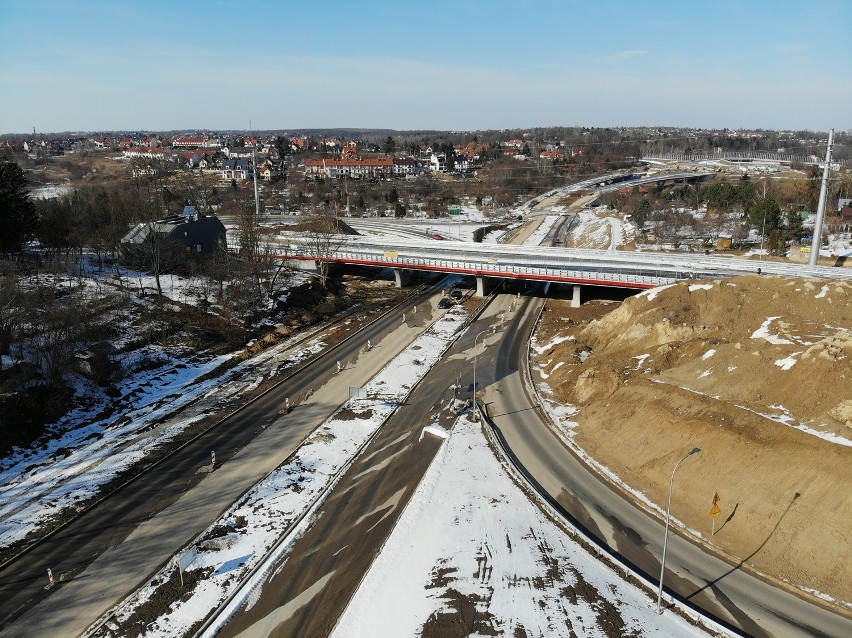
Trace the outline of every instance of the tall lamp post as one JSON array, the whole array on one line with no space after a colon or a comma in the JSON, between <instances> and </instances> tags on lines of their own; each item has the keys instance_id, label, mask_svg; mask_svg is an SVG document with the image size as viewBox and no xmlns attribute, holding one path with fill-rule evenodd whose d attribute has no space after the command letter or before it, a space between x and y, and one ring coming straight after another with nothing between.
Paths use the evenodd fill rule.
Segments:
<instances>
[{"instance_id":1,"label":"tall lamp post","mask_svg":"<svg viewBox=\"0 0 852 638\"><path fill-rule=\"evenodd\" d=\"M700 448L695 447L680 459L675 465L670 478L670 486L668 496L668 500L662 556L660 577L656 610L658 614L662 613L661 604L667 547L667 539L669 527L671 506L673 483L675 473L679 466L684 460L693 455L700 452Z\"/></svg>"},{"instance_id":2,"label":"tall lamp post","mask_svg":"<svg viewBox=\"0 0 852 638\"><path fill-rule=\"evenodd\" d=\"M478 416L478 410L476 402L476 391L477 387L476 382L477 351L477 341L481 335L489 331L488 329L480 331L475 337L474 342L474 354L473 377L473 401L474 413ZM496 326L493 331L496 333Z\"/></svg>"}]
</instances>

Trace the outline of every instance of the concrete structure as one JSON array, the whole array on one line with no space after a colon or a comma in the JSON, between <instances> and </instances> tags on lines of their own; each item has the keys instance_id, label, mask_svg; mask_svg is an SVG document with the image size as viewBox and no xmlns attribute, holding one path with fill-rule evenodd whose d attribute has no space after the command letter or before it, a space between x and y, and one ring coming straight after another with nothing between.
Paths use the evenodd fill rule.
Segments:
<instances>
[{"instance_id":1,"label":"concrete structure","mask_svg":"<svg viewBox=\"0 0 852 638\"><path fill-rule=\"evenodd\" d=\"M804 268L800 265L698 254L603 251L438 241L428 240L383 240L351 236L337 236L335 251L319 258L329 262L392 268L401 273L395 277L398 285L405 285L405 271L420 270L470 275L477 278L477 295L487 294L491 280L517 279L574 285L574 303L579 304L581 287L585 285L604 286L642 290L683 280L728 277L741 274L757 274L759 267L762 273L786 276L852 280L852 269L821 267ZM294 233L280 254L283 259L314 261L318 259L309 243Z\"/></svg>"}]
</instances>

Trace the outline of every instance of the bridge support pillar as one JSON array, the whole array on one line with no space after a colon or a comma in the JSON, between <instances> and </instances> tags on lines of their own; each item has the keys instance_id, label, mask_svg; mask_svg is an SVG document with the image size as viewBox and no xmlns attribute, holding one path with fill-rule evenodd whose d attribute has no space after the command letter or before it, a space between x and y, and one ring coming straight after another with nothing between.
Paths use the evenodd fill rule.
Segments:
<instances>
[{"instance_id":1,"label":"bridge support pillar","mask_svg":"<svg viewBox=\"0 0 852 638\"><path fill-rule=\"evenodd\" d=\"M571 308L579 308L581 304L581 285L575 284L573 287L571 301Z\"/></svg>"},{"instance_id":2,"label":"bridge support pillar","mask_svg":"<svg viewBox=\"0 0 852 638\"><path fill-rule=\"evenodd\" d=\"M396 287L401 288L405 287L410 283L411 275L410 270L398 269L393 269L395 280Z\"/></svg>"},{"instance_id":3,"label":"bridge support pillar","mask_svg":"<svg viewBox=\"0 0 852 638\"><path fill-rule=\"evenodd\" d=\"M476 276L476 297L485 297L495 288L495 279L490 277Z\"/></svg>"}]
</instances>

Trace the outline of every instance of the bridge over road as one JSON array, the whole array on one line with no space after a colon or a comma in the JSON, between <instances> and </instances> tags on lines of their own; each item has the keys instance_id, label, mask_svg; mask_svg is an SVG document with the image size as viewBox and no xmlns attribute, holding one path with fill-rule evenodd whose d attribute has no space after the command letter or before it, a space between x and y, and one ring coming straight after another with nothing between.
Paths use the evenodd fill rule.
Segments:
<instances>
[{"instance_id":1,"label":"bridge over road","mask_svg":"<svg viewBox=\"0 0 852 638\"><path fill-rule=\"evenodd\" d=\"M574 285L574 303L579 305L581 285L606 286L631 289L648 289L686 279L711 279L758 273L791 277L852 280L852 269L761 261L726 256L680 253L634 252L554 248L395 238L391 240L348 236L338 236L319 242L286 233L279 236L277 259L352 264L390 268L395 271L398 285L406 285L411 270L464 274L476 276L478 294L483 295L494 282L501 279L515 279L560 283Z\"/></svg>"}]
</instances>

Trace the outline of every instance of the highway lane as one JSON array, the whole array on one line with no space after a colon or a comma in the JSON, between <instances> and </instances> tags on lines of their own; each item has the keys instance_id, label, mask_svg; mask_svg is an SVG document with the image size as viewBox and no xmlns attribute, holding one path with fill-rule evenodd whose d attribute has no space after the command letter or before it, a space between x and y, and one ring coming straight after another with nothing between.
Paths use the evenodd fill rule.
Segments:
<instances>
[{"instance_id":1,"label":"highway lane","mask_svg":"<svg viewBox=\"0 0 852 638\"><path fill-rule=\"evenodd\" d=\"M621 494L602 481L571 453L543 422L522 385L519 362L525 360L527 343L542 299L524 300L525 307L506 334L497 359L496 382L486 389L486 404L495 424L517 458L538 485L586 532L609 547L626 562L646 575L650 582L655 583L659 576L663 529L661 523L633 505ZM670 532L667 559L666 586L691 603L708 611L711 615L751 636L780 638L808 636L846 637L852 635L852 619L840 616L766 583L707 553L675 533ZM672 507L676 514L678 497L676 493ZM680 472L689 471L685 463Z\"/></svg>"},{"instance_id":2,"label":"highway lane","mask_svg":"<svg viewBox=\"0 0 852 638\"><path fill-rule=\"evenodd\" d=\"M403 326L400 315L408 309L407 304L382 317L361 336L326 355L308 371L299 374L229 418L146 475L123 488L30 551L25 557L0 571L0 636L76 635L141 582L208 525L244 491L281 462L348 397L348 385L362 385L424 329L427 312L416 322L410 317ZM286 396L296 405L290 415L275 418ZM60 583L46 591L48 566ZM217 470L209 473L210 451L216 450ZM341 375L335 375L337 359L348 364ZM368 354L361 351L367 338L375 345ZM310 399L302 402L309 389L314 391Z\"/></svg>"},{"instance_id":3,"label":"highway lane","mask_svg":"<svg viewBox=\"0 0 852 638\"><path fill-rule=\"evenodd\" d=\"M429 433L421 438L422 428L431 424L434 416L445 429L451 427L456 416L444 409L453 397L451 386L461 374L463 390L460 396L469 397L472 389L472 371L475 335L486 329L488 334L476 342L478 363L483 364L484 376L477 375L477 383L491 383L494 367L490 360L501 337L488 330L499 323L498 314L506 311L508 296L488 309L447 352L445 357L429 372L410 397L382 427L377 436L339 481L317 515L312 527L296 542L281 564L274 567L249 609L242 609L218 635L222 637L309 636L316 638L329 635L372 562L381 549L443 441Z\"/></svg>"}]
</instances>

